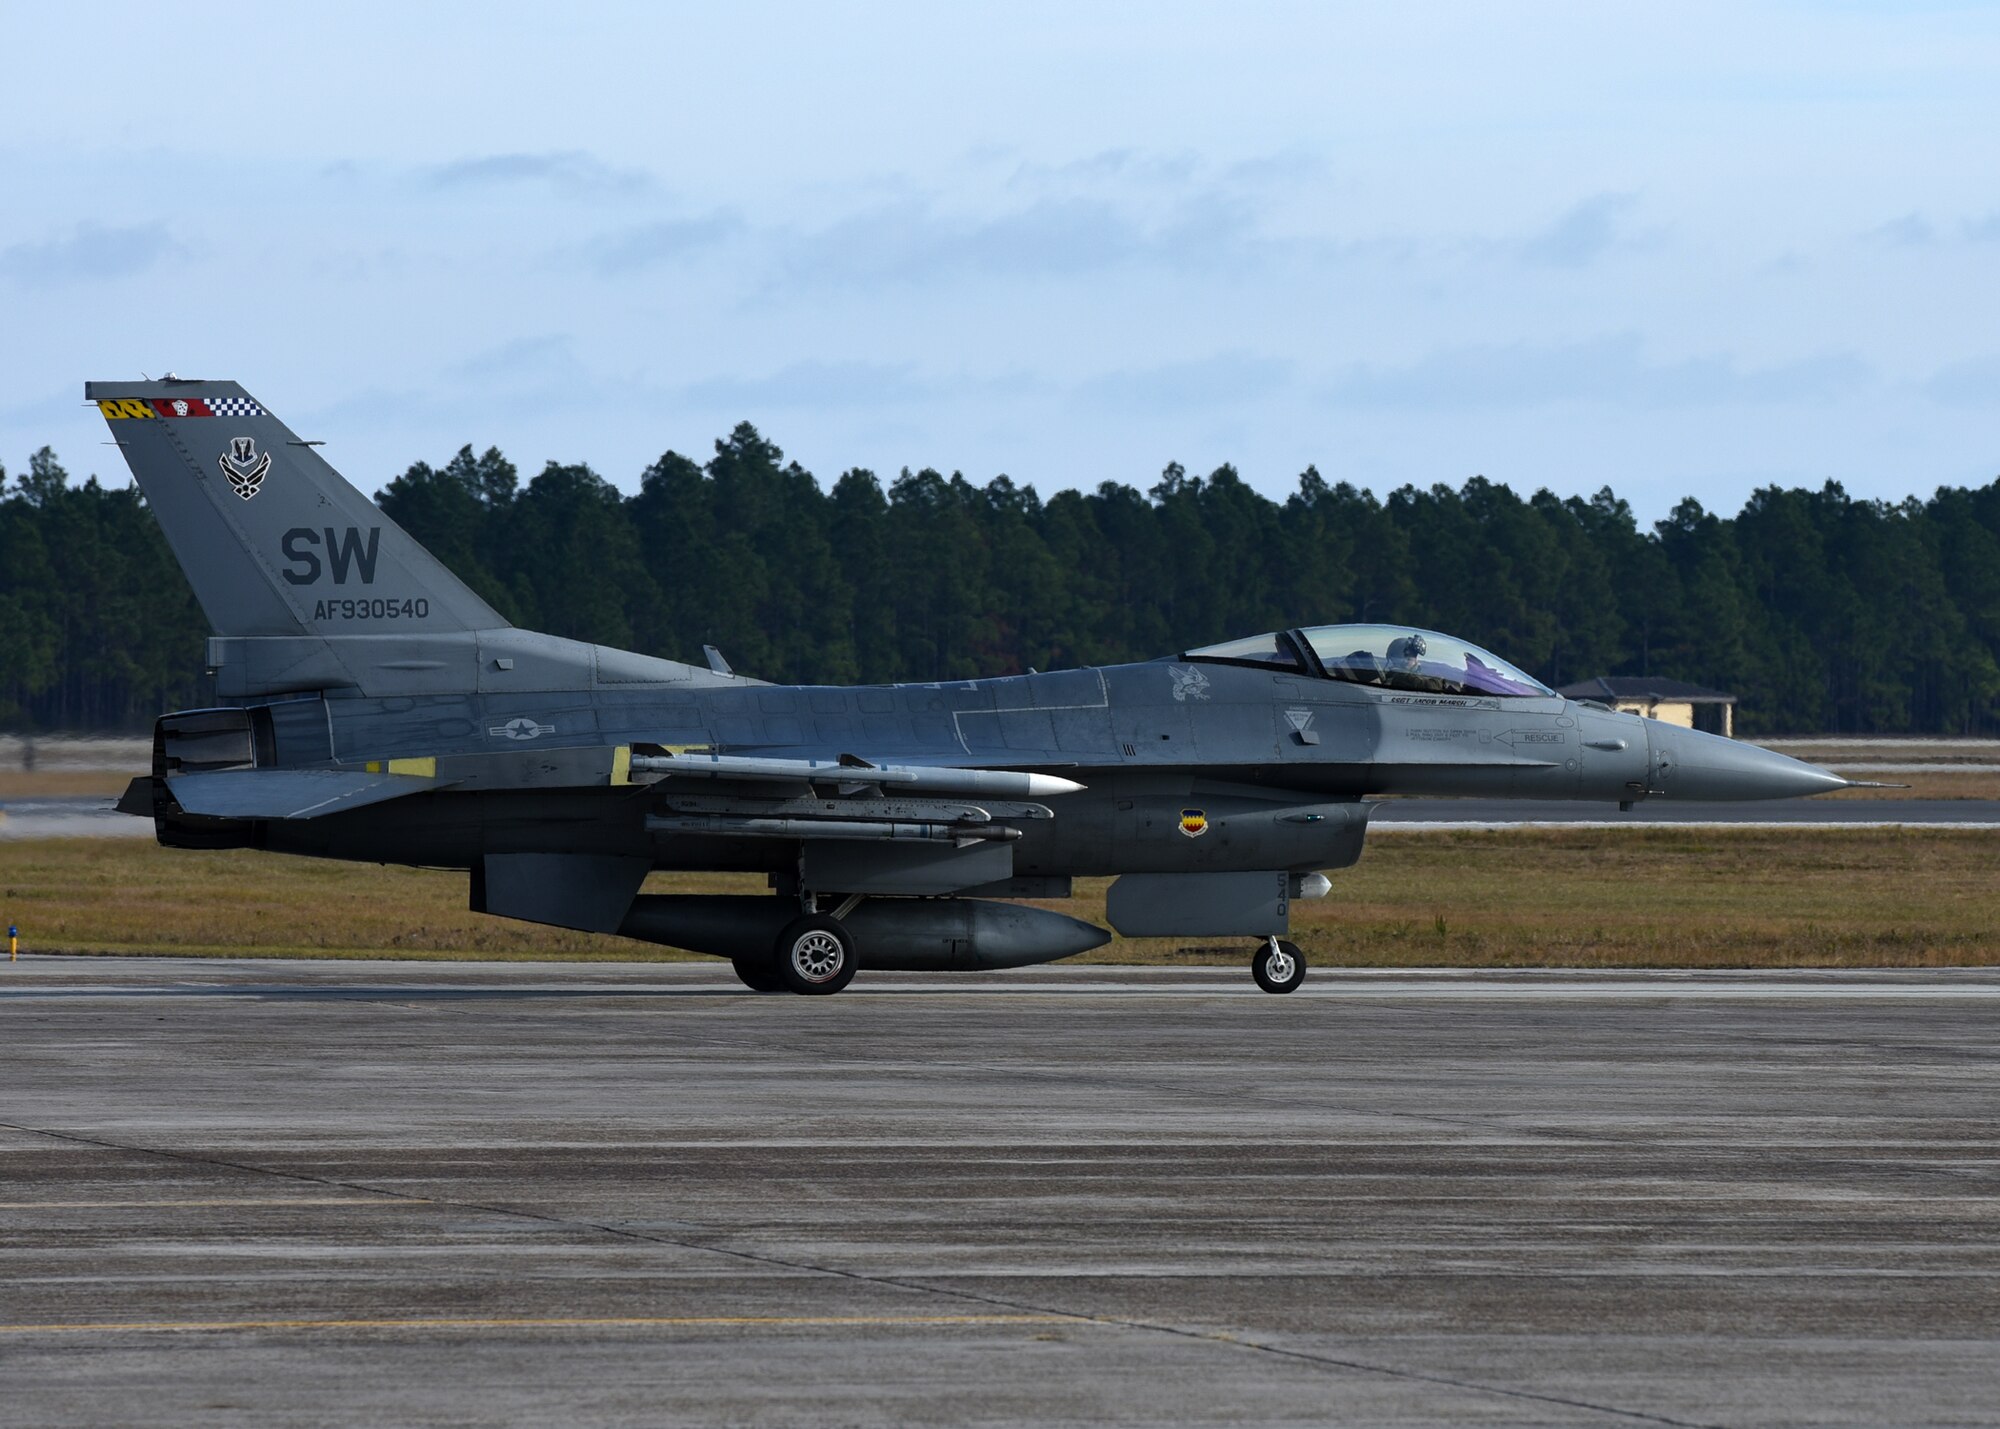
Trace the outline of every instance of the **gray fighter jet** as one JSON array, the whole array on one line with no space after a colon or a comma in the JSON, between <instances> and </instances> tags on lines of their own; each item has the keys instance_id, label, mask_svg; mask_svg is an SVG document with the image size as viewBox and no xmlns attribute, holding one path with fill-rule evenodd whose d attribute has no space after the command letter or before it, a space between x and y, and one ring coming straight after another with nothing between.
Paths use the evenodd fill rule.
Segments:
<instances>
[{"instance_id":1,"label":"gray fighter jet","mask_svg":"<svg viewBox=\"0 0 2000 1429\"><path fill-rule=\"evenodd\" d=\"M1839 775L1753 746L1565 699L1496 655L1441 633L1389 625L1325 625L1265 633L1136 664L954 682L865 687L781 686L734 674L714 652L702 667L513 628L234 382L167 380L87 384L216 631L205 650L217 704L158 720L151 775L135 780L118 807L154 819L159 842L467 870L473 910L725 956L749 988L825 994L844 988L857 969L993 969L1058 960L1109 941L1096 925L1016 901L1067 898L1074 877L1113 875L1107 920L1125 936L1247 938L1256 982L1271 993L1298 987L1306 964L1286 935L1292 901L1328 893L1325 873L1357 862L1375 796L1413 794L1609 800L1781 798L1846 787ZM763 872L770 896L658 896L640 891L652 870Z\"/></svg>"}]
</instances>

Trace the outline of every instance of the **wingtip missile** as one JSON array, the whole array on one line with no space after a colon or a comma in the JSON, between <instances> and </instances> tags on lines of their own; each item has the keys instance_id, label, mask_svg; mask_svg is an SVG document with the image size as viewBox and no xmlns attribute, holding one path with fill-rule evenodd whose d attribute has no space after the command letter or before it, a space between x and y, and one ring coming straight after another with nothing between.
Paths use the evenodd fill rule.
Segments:
<instances>
[{"instance_id":1,"label":"wingtip missile","mask_svg":"<svg viewBox=\"0 0 2000 1429\"><path fill-rule=\"evenodd\" d=\"M1027 797L1037 799L1085 791L1087 786L1079 782L1058 776L1038 773L1030 773L1025 776L1027 783Z\"/></svg>"}]
</instances>

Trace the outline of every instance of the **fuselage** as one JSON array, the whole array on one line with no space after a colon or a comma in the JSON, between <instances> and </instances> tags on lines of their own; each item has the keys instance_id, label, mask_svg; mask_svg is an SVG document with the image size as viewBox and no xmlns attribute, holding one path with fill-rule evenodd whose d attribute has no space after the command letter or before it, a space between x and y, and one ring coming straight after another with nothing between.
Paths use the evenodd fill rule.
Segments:
<instances>
[{"instance_id":1,"label":"fuselage","mask_svg":"<svg viewBox=\"0 0 2000 1429\"><path fill-rule=\"evenodd\" d=\"M773 685L742 681L677 690L503 691L401 697L319 696L257 704L276 768L500 752L545 754L554 768L565 751L606 747L827 760L861 751L875 764L962 765L1058 773L1086 787L1052 802L1059 817L1023 824L1012 865L1022 877L1348 865L1358 857L1370 799L1403 795L1606 800L1781 797L1840 786L1834 776L1769 751L1552 695L1453 694L1378 688L1319 675L1184 658L953 682L851 687ZM381 808L262 827L261 847L330 856L464 868L497 849L642 853L661 869L782 871L793 852L782 842L709 837L663 829L677 796L640 788L434 793Z\"/></svg>"}]
</instances>

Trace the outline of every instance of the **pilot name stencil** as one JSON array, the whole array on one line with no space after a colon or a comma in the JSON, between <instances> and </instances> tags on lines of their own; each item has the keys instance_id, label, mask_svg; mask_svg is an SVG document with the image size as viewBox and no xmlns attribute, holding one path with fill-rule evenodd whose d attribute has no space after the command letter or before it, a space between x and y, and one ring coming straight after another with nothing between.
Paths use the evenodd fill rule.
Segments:
<instances>
[{"instance_id":1,"label":"pilot name stencil","mask_svg":"<svg viewBox=\"0 0 2000 1429\"><path fill-rule=\"evenodd\" d=\"M1451 708L1499 708L1496 701L1485 699L1473 699L1442 696L1412 695L1390 695L1381 698L1383 703L1397 705L1409 705Z\"/></svg>"}]
</instances>

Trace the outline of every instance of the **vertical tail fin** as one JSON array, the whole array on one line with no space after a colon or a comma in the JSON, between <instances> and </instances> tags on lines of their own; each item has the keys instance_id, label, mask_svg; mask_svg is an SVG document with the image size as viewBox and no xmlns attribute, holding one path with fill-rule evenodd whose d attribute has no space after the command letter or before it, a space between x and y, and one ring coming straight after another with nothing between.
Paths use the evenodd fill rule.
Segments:
<instances>
[{"instance_id":1,"label":"vertical tail fin","mask_svg":"<svg viewBox=\"0 0 2000 1429\"><path fill-rule=\"evenodd\" d=\"M160 382L86 383L86 396L97 404L218 636L252 637L407 635L503 629L508 623L283 424L233 382L169 379Z\"/></svg>"}]
</instances>

